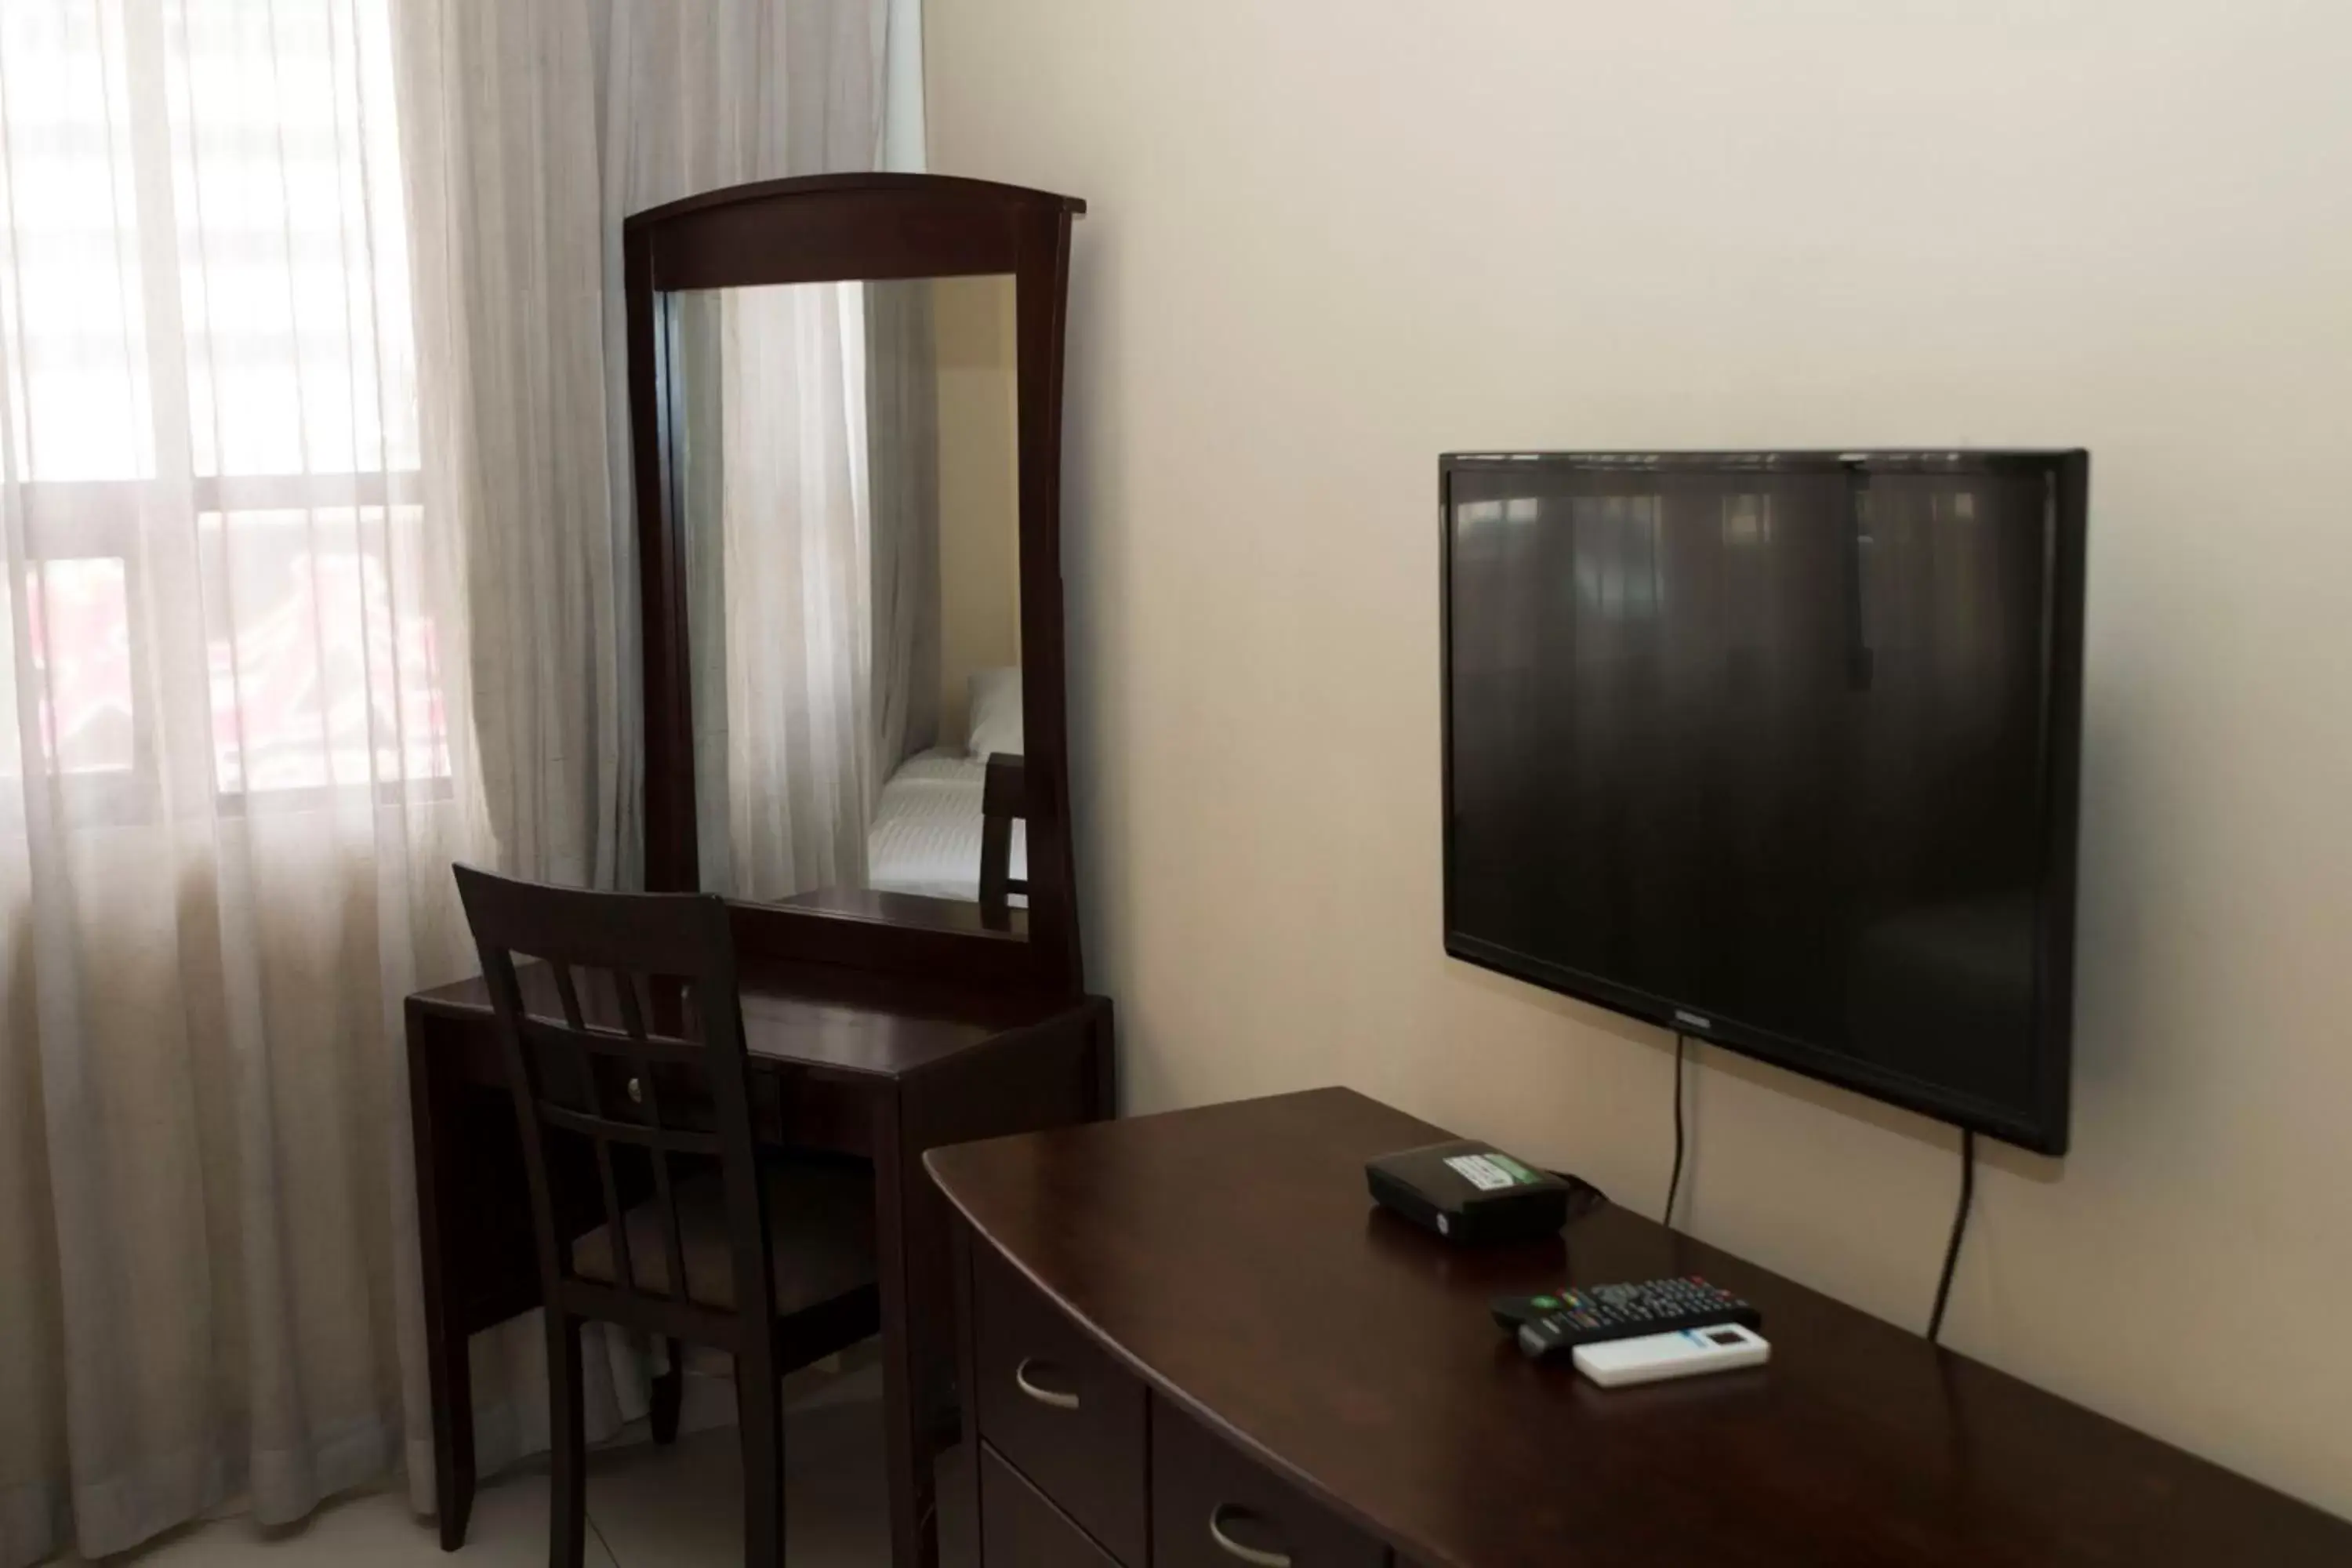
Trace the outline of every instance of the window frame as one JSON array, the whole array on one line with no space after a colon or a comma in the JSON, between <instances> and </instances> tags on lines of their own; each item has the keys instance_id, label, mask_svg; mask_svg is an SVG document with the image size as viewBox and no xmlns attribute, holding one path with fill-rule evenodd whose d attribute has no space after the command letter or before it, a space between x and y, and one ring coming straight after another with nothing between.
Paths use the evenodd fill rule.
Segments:
<instances>
[{"instance_id":1,"label":"window frame","mask_svg":"<svg viewBox=\"0 0 2352 1568\"><path fill-rule=\"evenodd\" d=\"M47 752L46 736L22 751L23 788L47 784L70 824L91 826L134 826L162 818L166 789L157 740L150 632L138 608L152 589L142 566L141 527L161 490L184 490L184 525L194 536L205 516L258 510L315 512L334 508L380 509L388 529L395 509L425 506L422 468L210 475L194 472L195 346L186 325L188 275L182 251L173 94L123 92L126 135L115 153L126 165L131 231L113 236L119 255L136 267L151 477L103 479L5 479L21 519L26 595L41 567L57 561L112 560L121 563L131 660L131 762L127 769L66 773ZM226 784L217 747L211 747L209 800L221 817L323 809L372 794L377 805L444 800L455 797L453 737L442 735L443 769L414 777L405 771L362 784L330 784L274 788ZM110 76L126 62L103 58L117 42L128 58L160 61L170 26L162 7L125 0L116 33L103 16L99 20L101 68ZM362 528L360 553L390 563ZM0 158L19 156L0 134Z\"/></svg>"}]
</instances>

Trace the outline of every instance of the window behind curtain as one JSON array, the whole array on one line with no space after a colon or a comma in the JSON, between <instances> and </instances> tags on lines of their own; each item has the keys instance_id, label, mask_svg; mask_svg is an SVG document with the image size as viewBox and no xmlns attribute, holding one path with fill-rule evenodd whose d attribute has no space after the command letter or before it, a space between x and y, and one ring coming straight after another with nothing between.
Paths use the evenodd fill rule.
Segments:
<instances>
[{"instance_id":1,"label":"window behind curtain","mask_svg":"<svg viewBox=\"0 0 2352 1568\"><path fill-rule=\"evenodd\" d=\"M0 768L50 773L79 816L136 821L197 773L223 810L298 806L352 789L431 789L451 771L435 633L415 566L421 519L413 342L386 0L0 0L0 455L23 634L12 656L37 697Z\"/></svg>"}]
</instances>

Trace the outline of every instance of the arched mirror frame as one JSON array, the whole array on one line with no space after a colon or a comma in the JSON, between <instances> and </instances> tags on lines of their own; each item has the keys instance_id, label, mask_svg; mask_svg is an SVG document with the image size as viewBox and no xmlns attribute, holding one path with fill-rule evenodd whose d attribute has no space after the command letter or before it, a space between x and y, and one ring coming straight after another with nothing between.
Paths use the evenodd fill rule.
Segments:
<instances>
[{"instance_id":1,"label":"arched mirror frame","mask_svg":"<svg viewBox=\"0 0 2352 1568\"><path fill-rule=\"evenodd\" d=\"M1086 209L1078 199L988 182L928 174L818 175L758 183L697 195L629 216L624 233L628 370L638 535L645 744L646 882L650 890L691 890L698 886L695 761L686 552L674 457L679 448L664 322L664 297L679 290L874 279L1009 274L1015 281L1017 504L1028 898L1024 933L992 927L978 906L847 893L788 903L732 902L738 943L745 953L980 984L1078 993L1082 973L1069 816L1059 517L1061 395L1067 271L1073 220Z\"/></svg>"}]
</instances>

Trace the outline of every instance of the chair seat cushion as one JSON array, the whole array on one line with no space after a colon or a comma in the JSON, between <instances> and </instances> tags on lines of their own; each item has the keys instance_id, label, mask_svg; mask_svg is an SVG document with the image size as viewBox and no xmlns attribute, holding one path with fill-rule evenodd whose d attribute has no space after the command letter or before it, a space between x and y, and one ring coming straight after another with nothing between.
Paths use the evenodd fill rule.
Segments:
<instances>
[{"instance_id":1,"label":"chair seat cushion","mask_svg":"<svg viewBox=\"0 0 2352 1568\"><path fill-rule=\"evenodd\" d=\"M870 1168L830 1163L763 1161L776 1311L785 1316L876 1282L874 1191ZM723 1189L717 1171L680 1179L676 1187L688 1297L698 1304L723 1311L736 1309L735 1281ZM631 1209L625 1217L630 1261L638 1290L670 1295L668 1253L660 1202L656 1199ZM582 1279L613 1284L618 1277L609 1226L600 1226L573 1244L573 1270Z\"/></svg>"}]
</instances>

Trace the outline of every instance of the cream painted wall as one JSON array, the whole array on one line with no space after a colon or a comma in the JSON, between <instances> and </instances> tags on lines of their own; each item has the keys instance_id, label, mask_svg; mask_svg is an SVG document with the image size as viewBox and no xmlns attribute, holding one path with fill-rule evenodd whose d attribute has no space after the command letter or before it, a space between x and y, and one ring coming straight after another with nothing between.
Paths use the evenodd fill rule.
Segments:
<instances>
[{"instance_id":1,"label":"cream painted wall","mask_svg":"<svg viewBox=\"0 0 2352 1568\"><path fill-rule=\"evenodd\" d=\"M2347 1514L2352 1506L2352 9L2334 0L1358 0L1338 3L929 0L932 166L1079 194L1068 386L1067 518L1077 800L1093 980L1119 1002L1129 1107L1140 1110L1337 1080L1590 1176L1618 1198L1654 1211L1667 1179L1671 1044L1656 1032L1446 960L1440 941L1435 455L1454 447L2084 443L2095 451L2075 1152L2063 1163L1993 1149L1947 1332L1958 1348ZM1908 1326L1924 1321L1955 1189L1957 1137L1912 1117L1712 1051L1696 1071L1694 1231Z\"/></svg>"},{"instance_id":2,"label":"cream painted wall","mask_svg":"<svg viewBox=\"0 0 2352 1568\"><path fill-rule=\"evenodd\" d=\"M950 747L961 744L969 726L969 677L977 670L1015 665L1020 661L1018 595L1018 481L1015 358L1016 294L1009 276L974 276L932 279L940 464L940 694L939 743Z\"/></svg>"}]
</instances>

